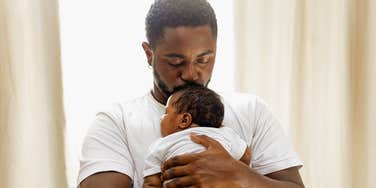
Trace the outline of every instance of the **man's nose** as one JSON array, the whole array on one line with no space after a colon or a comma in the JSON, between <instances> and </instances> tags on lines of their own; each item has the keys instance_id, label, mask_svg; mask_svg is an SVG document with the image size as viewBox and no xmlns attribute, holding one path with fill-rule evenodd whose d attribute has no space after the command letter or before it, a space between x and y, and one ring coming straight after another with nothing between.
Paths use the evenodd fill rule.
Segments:
<instances>
[{"instance_id":1,"label":"man's nose","mask_svg":"<svg viewBox=\"0 0 376 188\"><path fill-rule=\"evenodd\" d=\"M199 73L196 66L194 62L190 62L192 63L187 64L182 71L182 76L181 74L182 80L187 81L195 81L199 79Z\"/></svg>"}]
</instances>

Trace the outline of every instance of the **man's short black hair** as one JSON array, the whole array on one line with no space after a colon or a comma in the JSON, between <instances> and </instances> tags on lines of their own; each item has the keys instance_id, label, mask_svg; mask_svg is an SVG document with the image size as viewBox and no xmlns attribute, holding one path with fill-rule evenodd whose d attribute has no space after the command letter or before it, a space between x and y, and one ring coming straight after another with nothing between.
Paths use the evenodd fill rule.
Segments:
<instances>
[{"instance_id":1,"label":"man's short black hair","mask_svg":"<svg viewBox=\"0 0 376 188\"><path fill-rule=\"evenodd\" d=\"M152 48L155 48L156 43L163 38L165 28L170 27L175 28L179 26L191 26L191 27L208 25L211 28L213 36L216 38L217 34L217 25L216 16L214 11L209 3L205 0L156 0L151 6L147 14L145 23L146 25L146 36Z\"/></svg>"},{"instance_id":2,"label":"man's short black hair","mask_svg":"<svg viewBox=\"0 0 376 188\"><path fill-rule=\"evenodd\" d=\"M223 119L224 115L224 106L219 95L213 91L203 86L199 85L188 85L183 87L179 87L173 92L179 94L177 100L171 104L177 109L177 113L181 113L186 112L190 113L192 117L192 122L197 124L202 127L210 127L219 128L222 124Z\"/></svg>"}]
</instances>

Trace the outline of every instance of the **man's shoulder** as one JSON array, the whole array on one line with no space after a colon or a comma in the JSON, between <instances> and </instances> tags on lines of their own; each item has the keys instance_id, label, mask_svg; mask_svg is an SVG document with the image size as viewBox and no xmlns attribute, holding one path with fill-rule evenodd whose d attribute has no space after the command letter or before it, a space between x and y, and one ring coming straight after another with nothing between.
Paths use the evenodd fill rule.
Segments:
<instances>
[{"instance_id":1,"label":"man's shoulder","mask_svg":"<svg viewBox=\"0 0 376 188\"><path fill-rule=\"evenodd\" d=\"M99 109L97 111L96 115L100 115L103 114L108 116L112 118L113 119L122 119L124 115L125 115L129 112L135 111L133 110L136 109L141 109L143 106L146 107L148 106L148 100L146 95L142 96L141 96L122 101L118 102L114 102L103 106Z\"/></svg>"},{"instance_id":2,"label":"man's shoulder","mask_svg":"<svg viewBox=\"0 0 376 188\"><path fill-rule=\"evenodd\" d=\"M230 107L233 109L243 109L245 108L249 110L255 108L256 108L257 105L261 103L262 104L264 103L262 99L256 95L250 93L234 92L219 92L219 93L226 108L229 107Z\"/></svg>"},{"instance_id":3,"label":"man's shoulder","mask_svg":"<svg viewBox=\"0 0 376 188\"><path fill-rule=\"evenodd\" d=\"M126 109L132 109L139 106L146 105L149 103L147 94L144 95L131 98L121 101L114 102L106 105L99 110L102 111L111 112L122 111Z\"/></svg>"},{"instance_id":4,"label":"man's shoulder","mask_svg":"<svg viewBox=\"0 0 376 188\"><path fill-rule=\"evenodd\" d=\"M249 101L251 102L256 100L260 97L258 97L255 95L250 93L240 92L218 92L222 97L223 99L231 101L240 101L244 102L245 101Z\"/></svg>"}]
</instances>

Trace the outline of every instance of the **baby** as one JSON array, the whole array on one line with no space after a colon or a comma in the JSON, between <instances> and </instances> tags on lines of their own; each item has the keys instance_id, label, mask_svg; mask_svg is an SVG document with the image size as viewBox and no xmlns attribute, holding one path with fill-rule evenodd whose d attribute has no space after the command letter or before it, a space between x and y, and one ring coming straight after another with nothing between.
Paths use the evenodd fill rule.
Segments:
<instances>
[{"instance_id":1,"label":"baby","mask_svg":"<svg viewBox=\"0 0 376 188\"><path fill-rule=\"evenodd\" d=\"M248 165L250 164L250 151L245 142L230 128L226 127L222 127L222 123L224 116L224 107L221 101L220 96L213 91L203 86L189 86L178 88L169 98L167 102L166 110L161 119L161 131L163 138L159 139L150 146L149 153L146 158L143 174L144 180L143 187L162 187L162 183L160 178L161 172L160 164L172 157L188 153L196 153L205 151L204 147L191 141L190 136L191 133L206 135L218 141L229 153L232 157L243 162Z\"/></svg>"}]
</instances>

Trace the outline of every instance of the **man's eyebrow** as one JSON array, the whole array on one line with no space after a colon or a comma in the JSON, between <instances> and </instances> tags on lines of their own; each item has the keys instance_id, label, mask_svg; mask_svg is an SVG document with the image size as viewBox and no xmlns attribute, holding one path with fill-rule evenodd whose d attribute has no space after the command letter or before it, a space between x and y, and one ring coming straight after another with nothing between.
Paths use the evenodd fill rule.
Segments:
<instances>
[{"instance_id":1,"label":"man's eyebrow","mask_svg":"<svg viewBox=\"0 0 376 188\"><path fill-rule=\"evenodd\" d=\"M198 55L197 57L202 57L209 54L212 54L214 52L212 50L208 50Z\"/></svg>"}]
</instances>

